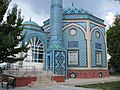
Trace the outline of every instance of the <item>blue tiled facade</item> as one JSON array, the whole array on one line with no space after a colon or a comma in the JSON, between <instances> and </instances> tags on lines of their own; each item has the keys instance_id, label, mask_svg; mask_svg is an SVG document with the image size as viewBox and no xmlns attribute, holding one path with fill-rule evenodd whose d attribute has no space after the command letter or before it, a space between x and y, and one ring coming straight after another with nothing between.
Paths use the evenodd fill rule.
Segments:
<instances>
[{"instance_id":1,"label":"blue tiled facade","mask_svg":"<svg viewBox=\"0 0 120 90\"><path fill-rule=\"evenodd\" d=\"M50 19L51 17L50 22L50 27L51 25L50 30L51 30L50 33L50 42L49 49L61 49L62 47L62 40L61 42L62 38L62 31L61 31L63 26L62 19L63 21L63 16L62 18L63 14L62 11L63 13L62 0L51 0L51 6Z\"/></svg>"},{"instance_id":2,"label":"blue tiled facade","mask_svg":"<svg viewBox=\"0 0 120 90\"><path fill-rule=\"evenodd\" d=\"M92 67L97 67L96 62L96 57L95 53L97 52L101 52L102 54L102 59L101 64L102 62L101 67L106 67L107 63L106 62L106 46L105 42L104 33L102 33L102 29L100 32L100 29L95 29L92 33L91 43L92 55ZM96 37L96 33L97 31L100 35L100 37ZM98 43L98 47L97 45Z\"/></svg>"},{"instance_id":3,"label":"blue tiled facade","mask_svg":"<svg viewBox=\"0 0 120 90\"><path fill-rule=\"evenodd\" d=\"M81 28L79 28L73 25L74 26L67 27L63 32L63 43L62 43L65 49L68 50L79 50L79 65L78 63L77 67L86 67L87 65L87 54L86 50L87 52L86 42L85 35L83 31L82 32ZM77 32L75 36L71 36L69 32L70 29L75 29ZM77 43L78 45L71 47L70 48L69 43L71 41L75 41L79 43Z\"/></svg>"},{"instance_id":4,"label":"blue tiled facade","mask_svg":"<svg viewBox=\"0 0 120 90\"><path fill-rule=\"evenodd\" d=\"M82 69L82 68L89 69L88 66L90 66L92 70L92 68L103 68L107 67L106 52L106 38L104 21L96 17L86 10L82 9L75 8L74 6L64 9L63 10L62 4L62 0L51 0L51 6L50 19L47 20L43 22L44 24L42 27L38 26L35 22L31 21L25 21L27 22L23 23L24 29L22 33L26 33L27 32L24 42L26 42L30 37L35 36L39 38L43 43L44 47L44 68L49 70L54 71L55 74L64 75L66 75L66 73L69 68L73 68ZM101 64L99 67L96 63L96 52L100 52L102 57L101 58ZM89 59L88 55L89 56L90 54L91 58ZM98 34L99 36L96 35ZM87 61L90 60L92 61Z\"/></svg>"}]
</instances>

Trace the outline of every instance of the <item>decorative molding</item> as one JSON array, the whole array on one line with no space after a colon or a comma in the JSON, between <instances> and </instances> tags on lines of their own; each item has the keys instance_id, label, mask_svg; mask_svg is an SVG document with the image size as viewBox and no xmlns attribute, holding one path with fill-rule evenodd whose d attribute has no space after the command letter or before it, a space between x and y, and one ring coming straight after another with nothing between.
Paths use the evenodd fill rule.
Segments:
<instances>
[{"instance_id":1,"label":"decorative molding","mask_svg":"<svg viewBox=\"0 0 120 90\"><path fill-rule=\"evenodd\" d=\"M81 20L77 19L78 20L72 20L68 19L70 20L66 19L68 20L64 19L63 22L64 24L64 22L68 22L73 23L78 22L82 23L80 22L85 22L85 23L89 20Z\"/></svg>"},{"instance_id":2,"label":"decorative molding","mask_svg":"<svg viewBox=\"0 0 120 90\"><path fill-rule=\"evenodd\" d=\"M61 51L55 50L54 53L54 74L62 75L66 75L66 52L65 51Z\"/></svg>"},{"instance_id":3,"label":"decorative molding","mask_svg":"<svg viewBox=\"0 0 120 90\"><path fill-rule=\"evenodd\" d=\"M98 26L103 27L104 27L105 29L106 25L95 22L95 21L89 20L91 24L92 23Z\"/></svg>"},{"instance_id":4,"label":"decorative molding","mask_svg":"<svg viewBox=\"0 0 120 90\"><path fill-rule=\"evenodd\" d=\"M92 15L89 11L85 10L80 8L80 9L73 7L69 8L64 9L63 14L66 14L64 15L69 14L85 14Z\"/></svg>"},{"instance_id":5,"label":"decorative molding","mask_svg":"<svg viewBox=\"0 0 120 90\"><path fill-rule=\"evenodd\" d=\"M87 67L68 67L67 70L108 70L108 68L106 67L100 67L102 68L94 67L91 68Z\"/></svg>"},{"instance_id":6,"label":"decorative molding","mask_svg":"<svg viewBox=\"0 0 120 90\"><path fill-rule=\"evenodd\" d=\"M78 41L68 41L68 48L78 48L79 44Z\"/></svg>"},{"instance_id":7,"label":"decorative molding","mask_svg":"<svg viewBox=\"0 0 120 90\"><path fill-rule=\"evenodd\" d=\"M95 48L98 49L102 49L102 45L99 43L95 43Z\"/></svg>"}]
</instances>

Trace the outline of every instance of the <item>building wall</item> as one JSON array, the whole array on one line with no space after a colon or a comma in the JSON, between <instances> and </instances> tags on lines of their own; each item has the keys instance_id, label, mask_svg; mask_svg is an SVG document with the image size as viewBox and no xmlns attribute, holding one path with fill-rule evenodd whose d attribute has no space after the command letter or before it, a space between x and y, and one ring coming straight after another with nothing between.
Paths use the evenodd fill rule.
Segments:
<instances>
[{"instance_id":1,"label":"building wall","mask_svg":"<svg viewBox=\"0 0 120 90\"><path fill-rule=\"evenodd\" d=\"M87 67L87 55L86 40L85 36L86 38L86 36L84 32L86 32L84 28L79 24L79 25L75 23L70 23L72 24L69 24L65 26L64 25L63 34L63 48L64 46L65 50L69 51L67 50L78 50L79 53L78 58L78 65L68 65L68 67ZM71 29L75 29L77 31L76 34L77 35L70 35L70 31ZM75 41L76 43L76 45L71 45L74 44ZM67 59L68 61L68 58Z\"/></svg>"},{"instance_id":2,"label":"building wall","mask_svg":"<svg viewBox=\"0 0 120 90\"><path fill-rule=\"evenodd\" d=\"M106 53L106 40L104 39L106 39L105 35L105 31L104 31L100 28L97 26L96 26L92 28L91 31L91 66L94 67L98 67L99 68L99 66L96 64L96 52L101 52L102 56L101 62L101 66L100 67L108 67L107 66ZM97 33L101 34L100 35L100 37L97 37L96 34Z\"/></svg>"},{"instance_id":3,"label":"building wall","mask_svg":"<svg viewBox=\"0 0 120 90\"><path fill-rule=\"evenodd\" d=\"M47 33L44 32L39 30L39 31L34 28L35 29L25 28L24 29L22 33L24 34L25 32L26 34L25 38L23 42L28 42L29 38L34 37L36 37L40 39L40 40L43 44L44 49L43 58L43 62L39 62L39 64L37 61L37 63L33 61L31 63L31 60L26 60L28 61L24 60L23 62L23 66L35 66L37 68L41 69L46 65L42 65L45 64L46 56L45 58L46 54L45 52L47 48ZM34 58L33 56L32 58Z\"/></svg>"},{"instance_id":4,"label":"building wall","mask_svg":"<svg viewBox=\"0 0 120 90\"><path fill-rule=\"evenodd\" d=\"M70 77L75 78L74 75L78 78L86 78L101 77L101 74L104 78L105 77L109 75L109 73L107 69L107 62L106 57L107 53L106 44L107 46L106 39L106 34L105 29L104 20L101 19L96 17L87 11L82 9L78 9L73 6L67 9L63 10L62 5L62 0L51 0L51 15L50 19L46 20L42 28L40 27L35 23L30 21L29 23L33 23L34 24L33 26L29 25L24 29L23 33L27 32L26 37L24 41L27 42L30 37L35 36L39 38L43 43L44 47L45 59L44 64L45 68L55 72L53 73L55 74L64 75L68 75L68 79ZM101 54L101 62L99 66L96 59L96 58L96 53L100 52ZM67 62L67 67L66 65Z\"/></svg>"},{"instance_id":5,"label":"building wall","mask_svg":"<svg viewBox=\"0 0 120 90\"><path fill-rule=\"evenodd\" d=\"M104 70L100 69L99 71L99 69L91 70L79 70L75 69L77 70L68 70L67 75L68 78L97 78L108 77L109 75L109 71L108 70Z\"/></svg>"}]
</instances>

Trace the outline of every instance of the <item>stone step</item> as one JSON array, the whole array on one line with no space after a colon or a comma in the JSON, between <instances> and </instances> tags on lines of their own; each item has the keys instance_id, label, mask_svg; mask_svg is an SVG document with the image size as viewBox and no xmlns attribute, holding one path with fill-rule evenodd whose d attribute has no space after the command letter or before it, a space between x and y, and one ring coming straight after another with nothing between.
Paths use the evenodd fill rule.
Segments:
<instances>
[{"instance_id":1,"label":"stone step","mask_svg":"<svg viewBox=\"0 0 120 90\"><path fill-rule=\"evenodd\" d=\"M47 76L49 75L41 75L36 78L38 79L27 86L32 87L47 86L52 85L58 84L57 83L57 82L52 80Z\"/></svg>"},{"instance_id":2,"label":"stone step","mask_svg":"<svg viewBox=\"0 0 120 90\"><path fill-rule=\"evenodd\" d=\"M39 77L38 76L37 81L45 80L44 81L48 80L52 80L50 78L46 77Z\"/></svg>"},{"instance_id":3,"label":"stone step","mask_svg":"<svg viewBox=\"0 0 120 90\"><path fill-rule=\"evenodd\" d=\"M55 82L57 81L45 80L46 81L42 80L40 81L36 81L36 83L50 83Z\"/></svg>"},{"instance_id":4,"label":"stone step","mask_svg":"<svg viewBox=\"0 0 120 90\"><path fill-rule=\"evenodd\" d=\"M39 79L41 80L36 80L36 82L47 81L52 81L49 79Z\"/></svg>"},{"instance_id":5,"label":"stone step","mask_svg":"<svg viewBox=\"0 0 120 90\"><path fill-rule=\"evenodd\" d=\"M58 83L49 83L45 84L47 83L43 83L39 84L37 83L33 85L31 84L28 85L28 86L33 88L36 87L43 87L47 86L56 85Z\"/></svg>"},{"instance_id":6,"label":"stone step","mask_svg":"<svg viewBox=\"0 0 120 90\"><path fill-rule=\"evenodd\" d=\"M27 86L31 87L35 87L44 86L48 86L58 84L56 83L58 82L54 81L48 80L50 81L39 81L33 82Z\"/></svg>"},{"instance_id":7,"label":"stone step","mask_svg":"<svg viewBox=\"0 0 120 90\"><path fill-rule=\"evenodd\" d=\"M41 80L43 81L38 81L30 83L33 84L38 83L39 84L44 83L48 84L46 83L58 83L55 81L53 81L49 80L45 81Z\"/></svg>"}]
</instances>

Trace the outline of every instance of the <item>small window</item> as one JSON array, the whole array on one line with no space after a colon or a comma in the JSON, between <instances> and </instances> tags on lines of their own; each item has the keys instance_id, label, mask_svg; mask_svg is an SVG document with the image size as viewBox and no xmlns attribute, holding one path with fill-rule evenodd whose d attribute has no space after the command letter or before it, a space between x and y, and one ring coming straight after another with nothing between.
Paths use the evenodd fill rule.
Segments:
<instances>
[{"instance_id":1,"label":"small window","mask_svg":"<svg viewBox=\"0 0 120 90\"><path fill-rule=\"evenodd\" d=\"M97 30L96 35L97 36L95 37L100 38L100 34Z\"/></svg>"},{"instance_id":2,"label":"small window","mask_svg":"<svg viewBox=\"0 0 120 90\"><path fill-rule=\"evenodd\" d=\"M78 65L78 51L76 50L74 51L68 51L68 65Z\"/></svg>"},{"instance_id":3,"label":"small window","mask_svg":"<svg viewBox=\"0 0 120 90\"><path fill-rule=\"evenodd\" d=\"M77 34L77 30L75 29L70 29L69 32L71 36L73 36Z\"/></svg>"},{"instance_id":4,"label":"small window","mask_svg":"<svg viewBox=\"0 0 120 90\"><path fill-rule=\"evenodd\" d=\"M96 65L101 65L101 52L96 52Z\"/></svg>"}]
</instances>

